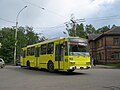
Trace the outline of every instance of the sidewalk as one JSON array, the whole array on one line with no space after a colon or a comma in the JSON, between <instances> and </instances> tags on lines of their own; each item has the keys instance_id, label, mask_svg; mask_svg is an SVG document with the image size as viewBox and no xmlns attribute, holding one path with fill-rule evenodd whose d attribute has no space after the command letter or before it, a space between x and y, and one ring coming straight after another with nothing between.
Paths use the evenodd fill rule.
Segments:
<instances>
[{"instance_id":1,"label":"sidewalk","mask_svg":"<svg viewBox=\"0 0 120 90\"><path fill-rule=\"evenodd\" d=\"M95 65L97 66L93 66L90 68L97 69L97 68L100 69L98 68L109 69L116 69L114 68L116 67L112 66L100 65Z\"/></svg>"}]
</instances>

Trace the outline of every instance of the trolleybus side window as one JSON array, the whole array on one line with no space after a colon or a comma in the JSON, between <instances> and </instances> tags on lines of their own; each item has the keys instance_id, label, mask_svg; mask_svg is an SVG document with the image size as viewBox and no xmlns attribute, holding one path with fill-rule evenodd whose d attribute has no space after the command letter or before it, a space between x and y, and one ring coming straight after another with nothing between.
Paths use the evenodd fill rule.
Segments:
<instances>
[{"instance_id":1,"label":"trolleybus side window","mask_svg":"<svg viewBox=\"0 0 120 90\"><path fill-rule=\"evenodd\" d=\"M26 56L26 50L22 50L21 48L21 55L24 59Z\"/></svg>"},{"instance_id":2,"label":"trolleybus side window","mask_svg":"<svg viewBox=\"0 0 120 90\"><path fill-rule=\"evenodd\" d=\"M65 56L68 56L68 46L67 41L64 42L65 46Z\"/></svg>"},{"instance_id":3,"label":"trolleybus side window","mask_svg":"<svg viewBox=\"0 0 120 90\"><path fill-rule=\"evenodd\" d=\"M39 57L39 50L40 50L38 46L36 49L35 56L38 57Z\"/></svg>"},{"instance_id":4,"label":"trolleybus side window","mask_svg":"<svg viewBox=\"0 0 120 90\"><path fill-rule=\"evenodd\" d=\"M31 56L34 55L35 51L34 53L35 49L35 47L30 47L32 48L27 48L27 56Z\"/></svg>"},{"instance_id":5,"label":"trolleybus side window","mask_svg":"<svg viewBox=\"0 0 120 90\"><path fill-rule=\"evenodd\" d=\"M31 55L34 55L35 51L35 47L31 47Z\"/></svg>"},{"instance_id":6,"label":"trolleybus side window","mask_svg":"<svg viewBox=\"0 0 120 90\"><path fill-rule=\"evenodd\" d=\"M53 43L48 43L47 54L53 54L54 52L54 43L52 42Z\"/></svg>"},{"instance_id":7,"label":"trolleybus side window","mask_svg":"<svg viewBox=\"0 0 120 90\"><path fill-rule=\"evenodd\" d=\"M23 53L23 58L27 57L26 56L26 50L24 50Z\"/></svg>"},{"instance_id":8,"label":"trolleybus side window","mask_svg":"<svg viewBox=\"0 0 120 90\"><path fill-rule=\"evenodd\" d=\"M46 54L46 44L42 45L41 46L41 55Z\"/></svg>"},{"instance_id":9,"label":"trolleybus side window","mask_svg":"<svg viewBox=\"0 0 120 90\"><path fill-rule=\"evenodd\" d=\"M27 56L30 56L31 55L30 52L31 51L30 48L27 48Z\"/></svg>"}]
</instances>

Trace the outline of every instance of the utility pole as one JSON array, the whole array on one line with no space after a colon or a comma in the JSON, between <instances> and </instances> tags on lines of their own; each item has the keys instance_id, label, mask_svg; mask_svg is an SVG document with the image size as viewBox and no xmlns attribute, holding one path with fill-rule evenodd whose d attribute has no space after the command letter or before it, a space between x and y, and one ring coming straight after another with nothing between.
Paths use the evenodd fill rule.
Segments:
<instances>
[{"instance_id":1,"label":"utility pole","mask_svg":"<svg viewBox=\"0 0 120 90\"><path fill-rule=\"evenodd\" d=\"M76 22L72 20L71 20L73 24L73 27L72 28L74 32L74 37L78 36L76 34Z\"/></svg>"},{"instance_id":2,"label":"utility pole","mask_svg":"<svg viewBox=\"0 0 120 90\"><path fill-rule=\"evenodd\" d=\"M71 14L71 16L72 28L74 32L74 37L78 36L76 34L76 24L74 14Z\"/></svg>"},{"instance_id":3,"label":"utility pole","mask_svg":"<svg viewBox=\"0 0 120 90\"><path fill-rule=\"evenodd\" d=\"M20 14L27 6L24 6L18 13L16 19L16 25L15 38L15 44L14 57L14 66L16 62L17 50L17 37L18 25L18 18Z\"/></svg>"},{"instance_id":4,"label":"utility pole","mask_svg":"<svg viewBox=\"0 0 120 90\"><path fill-rule=\"evenodd\" d=\"M71 18L69 22L65 22L66 28L67 26L66 30L67 30L69 35L72 36L76 37L77 35L77 31L76 30L78 21L79 22L85 22L85 19L75 19L75 18L74 14L71 14Z\"/></svg>"}]
</instances>

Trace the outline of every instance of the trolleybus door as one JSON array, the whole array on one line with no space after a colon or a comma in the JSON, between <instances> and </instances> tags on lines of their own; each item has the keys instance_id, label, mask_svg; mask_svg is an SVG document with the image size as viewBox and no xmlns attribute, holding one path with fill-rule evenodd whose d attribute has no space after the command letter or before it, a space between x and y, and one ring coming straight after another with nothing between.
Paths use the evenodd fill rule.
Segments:
<instances>
[{"instance_id":1,"label":"trolleybus door","mask_svg":"<svg viewBox=\"0 0 120 90\"><path fill-rule=\"evenodd\" d=\"M55 61L57 61L58 69L60 69L58 70L63 69L63 65L64 55L63 57L64 53L63 55L64 48L63 50L62 44L57 44L56 47L55 57Z\"/></svg>"},{"instance_id":2,"label":"trolleybus door","mask_svg":"<svg viewBox=\"0 0 120 90\"><path fill-rule=\"evenodd\" d=\"M23 66L25 66L26 62L25 60L26 56L26 50L23 50L23 59L22 63L23 61Z\"/></svg>"},{"instance_id":3,"label":"trolleybus door","mask_svg":"<svg viewBox=\"0 0 120 90\"><path fill-rule=\"evenodd\" d=\"M37 47L35 51L36 62L36 66L38 69L38 65L39 61L38 63L39 52L39 48Z\"/></svg>"}]
</instances>

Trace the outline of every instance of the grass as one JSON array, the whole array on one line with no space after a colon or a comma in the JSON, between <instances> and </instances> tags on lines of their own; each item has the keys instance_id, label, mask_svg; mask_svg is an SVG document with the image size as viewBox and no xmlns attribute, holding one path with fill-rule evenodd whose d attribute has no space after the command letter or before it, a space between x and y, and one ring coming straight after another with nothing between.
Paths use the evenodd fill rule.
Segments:
<instances>
[{"instance_id":1,"label":"grass","mask_svg":"<svg viewBox=\"0 0 120 90\"><path fill-rule=\"evenodd\" d=\"M120 68L120 63L116 63L118 64L108 64L105 66L111 66L115 68Z\"/></svg>"}]
</instances>

